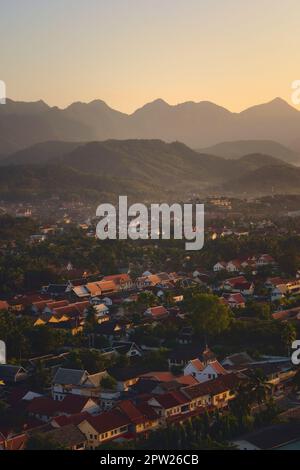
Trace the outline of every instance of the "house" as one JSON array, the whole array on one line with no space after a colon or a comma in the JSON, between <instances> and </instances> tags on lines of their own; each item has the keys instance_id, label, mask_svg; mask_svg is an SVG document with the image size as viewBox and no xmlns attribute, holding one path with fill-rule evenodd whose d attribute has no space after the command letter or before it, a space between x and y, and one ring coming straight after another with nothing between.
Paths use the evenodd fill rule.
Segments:
<instances>
[{"instance_id":1,"label":"house","mask_svg":"<svg viewBox=\"0 0 300 470\"><path fill-rule=\"evenodd\" d=\"M121 341L114 341L112 344L112 348L119 354L125 355L128 357L140 357L144 354L142 350L137 344L133 342Z\"/></svg>"},{"instance_id":2,"label":"house","mask_svg":"<svg viewBox=\"0 0 300 470\"><path fill-rule=\"evenodd\" d=\"M131 324L129 323L124 323L114 320L110 321L106 321L95 326L95 333L98 335L106 337L109 341L124 339L127 339Z\"/></svg>"},{"instance_id":3,"label":"house","mask_svg":"<svg viewBox=\"0 0 300 470\"><path fill-rule=\"evenodd\" d=\"M165 422L169 418L173 418L179 415L182 415L190 412L190 402L189 398L180 391L173 391L168 393L162 394L153 395L147 402L155 411L160 418L161 423Z\"/></svg>"},{"instance_id":4,"label":"house","mask_svg":"<svg viewBox=\"0 0 300 470\"><path fill-rule=\"evenodd\" d=\"M199 359L194 359L187 364L184 369L184 375L188 376L191 375L199 382L205 382L217 378L218 376L227 374L227 371L223 367L217 360L211 361L206 364L202 363Z\"/></svg>"},{"instance_id":5,"label":"house","mask_svg":"<svg viewBox=\"0 0 300 470\"><path fill-rule=\"evenodd\" d=\"M237 260L232 260L227 263L226 267L226 271L231 273L235 272L239 272L241 269L241 264L240 260L239 260L235 259Z\"/></svg>"},{"instance_id":6,"label":"house","mask_svg":"<svg viewBox=\"0 0 300 470\"><path fill-rule=\"evenodd\" d=\"M224 281L223 284L223 289L230 292L235 293L240 293L243 295L252 295L254 291L254 284L247 281L245 277L243 276L237 276L239 277L230 278Z\"/></svg>"},{"instance_id":7,"label":"house","mask_svg":"<svg viewBox=\"0 0 300 470\"><path fill-rule=\"evenodd\" d=\"M57 371L52 382L52 395L55 400L63 400L67 394L74 394L89 397L99 397L100 389L101 380L108 374L105 370L96 374L90 374L85 370L68 369L60 367Z\"/></svg>"},{"instance_id":8,"label":"house","mask_svg":"<svg viewBox=\"0 0 300 470\"><path fill-rule=\"evenodd\" d=\"M147 309L144 313L145 316L150 318L154 320L158 320L164 318L165 318L168 316L168 312L166 308L162 306L158 306L154 307L151 307Z\"/></svg>"},{"instance_id":9,"label":"house","mask_svg":"<svg viewBox=\"0 0 300 470\"><path fill-rule=\"evenodd\" d=\"M86 298L90 296L90 292L87 287L86 285L80 285L78 286L74 286L72 289L72 293L74 294L75 298L82 299L82 298Z\"/></svg>"},{"instance_id":10,"label":"house","mask_svg":"<svg viewBox=\"0 0 300 470\"><path fill-rule=\"evenodd\" d=\"M226 270L227 263L222 261L219 261L221 262L217 262L213 267L213 271L215 272L218 272Z\"/></svg>"},{"instance_id":11,"label":"house","mask_svg":"<svg viewBox=\"0 0 300 470\"><path fill-rule=\"evenodd\" d=\"M7 301L1 300L0 301L0 311L7 311L9 309L9 305Z\"/></svg>"},{"instance_id":12,"label":"house","mask_svg":"<svg viewBox=\"0 0 300 470\"><path fill-rule=\"evenodd\" d=\"M273 257L268 254L263 254L261 255L260 255L257 261L257 267L261 267L270 265L274 265L275 263L275 261Z\"/></svg>"},{"instance_id":13,"label":"house","mask_svg":"<svg viewBox=\"0 0 300 470\"><path fill-rule=\"evenodd\" d=\"M30 417L33 417L40 421L45 422L45 423L51 420L52 417L59 413L59 406L60 402L54 400L50 397L42 396L41 397L37 397L30 401L26 407L26 411Z\"/></svg>"},{"instance_id":14,"label":"house","mask_svg":"<svg viewBox=\"0 0 300 470\"><path fill-rule=\"evenodd\" d=\"M228 406L228 402L234 398L236 388L243 379L237 374L230 373L230 374L221 375L215 379L204 382L182 389L182 393L186 395L192 401L191 408L198 406L204 407L211 406L215 408L225 408Z\"/></svg>"},{"instance_id":15,"label":"house","mask_svg":"<svg viewBox=\"0 0 300 470\"><path fill-rule=\"evenodd\" d=\"M140 289L144 289L148 287L155 287L156 285L160 285L161 281L160 277L151 273L147 274L144 273L143 276L137 278L135 282L137 288Z\"/></svg>"},{"instance_id":16,"label":"house","mask_svg":"<svg viewBox=\"0 0 300 470\"><path fill-rule=\"evenodd\" d=\"M25 381L29 378L29 374L28 373L22 366L5 364L0 364L0 380L4 382L4 383L8 385L15 384Z\"/></svg>"},{"instance_id":17,"label":"house","mask_svg":"<svg viewBox=\"0 0 300 470\"><path fill-rule=\"evenodd\" d=\"M144 433L148 431L152 430L158 427L159 423L159 417L153 408L145 401L134 403L130 400L123 400L117 405L117 409L121 411L124 415L130 419L129 432L132 432L136 434Z\"/></svg>"},{"instance_id":18,"label":"house","mask_svg":"<svg viewBox=\"0 0 300 470\"><path fill-rule=\"evenodd\" d=\"M108 306L104 303L101 303L94 305L94 309L96 314L96 316L99 320L100 318L108 316L109 312L109 310Z\"/></svg>"},{"instance_id":19,"label":"house","mask_svg":"<svg viewBox=\"0 0 300 470\"><path fill-rule=\"evenodd\" d=\"M273 278L268 278L265 283L266 288L268 288L271 292L271 301L279 300L287 295L292 295L300 293L300 279L286 280L279 277L275 277Z\"/></svg>"},{"instance_id":20,"label":"house","mask_svg":"<svg viewBox=\"0 0 300 470\"><path fill-rule=\"evenodd\" d=\"M112 280L103 280L99 282L100 290L101 288L101 293L102 295L106 295L117 292L118 291L118 287L116 283Z\"/></svg>"},{"instance_id":21,"label":"house","mask_svg":"<svg viewBox=\"0 0 300 470\"><path fill-rule=\"evenodd\" d=\"M141 375L149 371L149 369L147 370L142 366L131 366L124 368L118 368L114 367L108 370L110 376L112 376L117 382L117 391L128 391L128 389L137 383Z\"/></svg>"},{"instance_id":22,"label":"house","mask_svg":"<svg viewBox=\"0 0 300 470\"><path fill-rule=\"evenodd\" d=\"M221 362L222 366L236 367L243 366L252 362L253 362L253 360L247 352L242 352L240 353L236 353L228 356Z\"/></svg>"},{"instance_id":23,"label":"house","mask_svg":"<svg viewBox=\"0 0 300 470\"><path fill-rule=\"evenodd\" d=\"M126 434L131 423L130 418L120 411L116 409L104 412L97 416L91 416L78 425L79 430L84 434L87 442L87 449L95 449L102 443L119 437Z\"/></svg>"},{"instance_id":24,"label":"house","mask_svg":"<svg viewBox=\"0 0 300 470\"><path fill-rule=\"evenodd\" d=\"M28 439L28 437L26 433L22 433L11 437L7 437L1 436L1 432L0 434L0 450L13 451L25 450Z\"/></svg>"},{"instance_id":25,"label":"house","mask_svg":"<svg viewBox=\"0 0 300 470\"><path fill-rule=\"evenodd\" d=\"M234 293L226 294L226 293L221 297L221 301L223 302L231 308L245 308L245 300L241 293Z\"/></svg>"},{"instance_id":26,"label":"house","mask_svg":"<svg viewBox=\"0 0 300 470\"><path fill-rule=\"evenodd\" d=\"M112 281L114 282L116 286L118 291L124 291L132 289L134 286L134 284L132 280L129 275L130 274L124 273L126 274L119 274L106 276L101 280L104 281Z\"/></svg>"},{"instance_id":27,"label":"house","mask_svg":"<svg viewBox=\"0 0 300 470\"><path fill-rule=\"evenodd\" d=\"M275 311L272 315L273 319L275 320L284 321L299 320L300 318L300 307L295 307L290 309L284 310Z\"/></svg>"},{"instance_id":28,"label":"house","mask_svg":"<svg viewBox=\"0 0 300 470\"><path fill-rule=\"evenodd\" d=\"M82 413L86 412L90 414L96 414L100 412L100 408L96 402L95 399L85 396L73 394L67 394L63 400L59 402L59 414L70 415Z\"/></svg>"},{"instance_id":29,"label":"house","mask_svg":"<svg viewBox=\"0 0 300 470\"><path fill-rule=\"evenodd\" d=\"M71 284L69 282L65 284L49 284L48 286L44 286L42 289L42 293L49 295L52 297L58 297L63 295L69 292L72 288Z\"/></svg>"},{"instance_id":30,"label":"house","mask_svg":"<svg viewBox=\"0 0 300 470\"><path fill-rule=\"evenodd\" d=\"M101 296L101 288L99 284L99 282L90 282L86 284L85 287L88 292L90 296ZM82 293L83 295L83 292Z\"/></svg>"},{"instance_id":31,"label":"house","mask_svg":"<svg viewBox=\"0 0 300 470\"><path fill-rule=\"evenodd\" d=\"M54 416L63 415L67 416L86 412L92 415L100 412L100 408L94 400L90 398L77 395L66 395L61 401L55 400L50 397L43 396L34 398L31 400L27 407L28 414L41 421L46 422L50 421Z\"/></svg>"},{"instance_id":32,"label":"house","mask_svg":"<svg viewBox=\"0 0 300 470\"><path fill-rule=\"evenodd\" d=\"M168 360L169 368L174 367L183 367L190 361L194 359L198 359L205 364L211 361L216 359L215 355L207 346L203 346L196 344L189 344L187 345L183 345L175 348L175 349L168 353Z\"/></svg>"},{"instance_id":33,"label":"house","mask_svg":"<svg viewBox=\"0 0 300 470\"><path fill-rule=\"evenodd\" d=\"M44 313L50 313L52 312L51 307L51 305L62 306L68 305L69 302L67 300L59 301L54 301L54 300L50 298L48 299L39 300L32 302L31 307L31 311L34 315L38 315Z\"/></svg>"}]
</instances>

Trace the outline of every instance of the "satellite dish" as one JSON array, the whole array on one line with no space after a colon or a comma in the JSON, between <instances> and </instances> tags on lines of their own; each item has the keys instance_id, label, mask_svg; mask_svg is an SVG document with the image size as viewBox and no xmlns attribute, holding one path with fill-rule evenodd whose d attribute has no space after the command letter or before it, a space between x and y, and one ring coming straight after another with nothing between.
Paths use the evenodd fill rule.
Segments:
<instances>
[{"instance_id":1,"label":"satellite dish","mask_svg":"<svg viewBox=\"0 0 300 470\"><path fill-rule=\"evenodd\" d=\"M0 364L6 364L6 345L4 341L0 340Z\"/></svg>"}]
</instances>

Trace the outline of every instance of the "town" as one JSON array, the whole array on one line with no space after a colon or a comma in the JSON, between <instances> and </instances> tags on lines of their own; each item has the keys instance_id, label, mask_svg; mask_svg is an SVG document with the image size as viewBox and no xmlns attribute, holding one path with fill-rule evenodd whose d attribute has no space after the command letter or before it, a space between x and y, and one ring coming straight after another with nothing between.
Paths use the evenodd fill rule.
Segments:
<instances>
[{"instance_id":1,"label":"town","mask_svg":"<svg viewBox=\"0 0 300 470\"><path fill-rule=\"evenodd\" d=\"M28 213L18 216L7 212L0 216L0 339L6 343L6 354L0 366L0 449L9 450L37 449L250 449L283 448L298 442L300 427L300 372L291 360L293 341L299 338L300 324L300 222L296 214L284 215L277 210L283 201L278 197L258 204L266 210L257 211L254 202L212 197L208 202L204 249L186 252L183 240L100 240L95 235L97 221L90 217L74 219L68 214L49 225ZM271 204L277 207L272 215Z\"/></svg>"}]
</instances>

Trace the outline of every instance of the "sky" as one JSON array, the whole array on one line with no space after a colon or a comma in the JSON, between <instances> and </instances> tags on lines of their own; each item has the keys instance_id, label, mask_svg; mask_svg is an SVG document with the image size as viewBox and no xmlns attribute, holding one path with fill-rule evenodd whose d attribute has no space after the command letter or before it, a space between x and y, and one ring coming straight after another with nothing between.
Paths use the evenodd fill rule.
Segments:
<instances>
[{"instance_id":1,"label":"sky","mask_svg":"<svg viewBox=\"0 0 300 470\"><path fill-rule=\"evenodd\" d=\"M0 38L1 44L0 67L0 80L5 81L8 96L13 99L31 101L42 99L49 104L64 107L75 101L87 102L96 99L102 99L111 107L129 113L150 101L161 98L171 104L187 101L212 101L233 111L238 111L252 105L271 100L279 95L291 103L291 83L300 77L299 63L300 41L300 4L298 0L148 0L0 0Z\"/></svg>"}]
</instances>

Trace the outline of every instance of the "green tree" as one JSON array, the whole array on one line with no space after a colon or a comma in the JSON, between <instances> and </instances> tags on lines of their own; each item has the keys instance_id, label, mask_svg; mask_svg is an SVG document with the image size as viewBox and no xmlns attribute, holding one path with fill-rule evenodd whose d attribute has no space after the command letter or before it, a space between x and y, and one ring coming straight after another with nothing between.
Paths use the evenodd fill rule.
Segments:
<instances>
[{"instance_id":1,"label":"green tree","mask_svg":"<svg viewBox=\"0 0 300 470\"><path fill-rule=\"evenodd\" d=\"M35 433L35 434L31 436L27 442L26 449L29 450L64 450L65 448L61 443L48 436L47 434L39 433Z\"/></svg>"},{"instance_id":2,"label":"green tree","mask_svg":"<svg viewBox=\"0 0 300 470\"><path fill-rule=\"evenodd\" d=\"M228 307L220 302L219 297L209 294L196 294L186 301L186 305L191 314L191 319L194 330L199 335L216 335L228 329L231 323L232 315Z\"/></svg>"}]
</instances>

